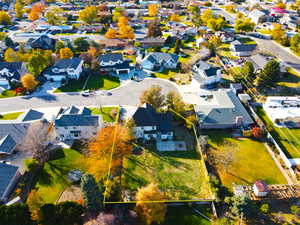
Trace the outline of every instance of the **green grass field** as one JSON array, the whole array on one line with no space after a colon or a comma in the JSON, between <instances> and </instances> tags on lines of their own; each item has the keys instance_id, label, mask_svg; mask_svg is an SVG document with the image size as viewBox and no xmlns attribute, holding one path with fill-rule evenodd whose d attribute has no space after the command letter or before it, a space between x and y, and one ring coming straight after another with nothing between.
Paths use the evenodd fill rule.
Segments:
<instances>
[{"instance_id":1,"label":"green grass field","mask_svg":"<svg viewBox=\"0 0 300 225\"><path fill-rule=\"evenodd\" d=\"M273 122L269 119L265 112L262 108L258 108L257 113L264 122L268 128L272 128L271 130L269 129L270 132L287 156L289 158L299 158L300 156L300 129L281 128L274 126Z\"/></svg>"},{"instance_id":2,"label":"green grass field","mask_svg":"<svg viewBox=\"0 0 300 225\"><path fill-rule=\"evenodd\" d=\"M205 178L205 172L198 155L195 151L191 150L183 152L167 152L163 153L146 149L144 149L143 154L132 156L124 162L123 180L122 185L124 189L135 192L138 188L146 185L150 183L154 183L158 184L159 188L166 193L166 200L187 200L194 199L211 198L211 194L209 186Z\"/></svg>"},{"instance_id":3,"label":"green grass field","mask_svg":"<svg viewBox=\"0 0 300 225\"><path fill-rule=\"evenodd\" d=\"M14 120L18 118L23 112L16 112L12 113L2 114L2 117L0 117L0 120Z\"/></svg>"},{"instance_id":4,"label":"green grass field","mask_svg":"<svg viewBox=\"0 0 300 225\"><path fill-rule=\"evenodd\" d=\"M108 122L114 122L115 120L116 119L111 116L111 112L114 110L119 109L119 107L102 107L101 110L98 108L90 108L90 111L91 109L93 115L102 115L103 119L103 121Z\"/></svg>"},{"instance_id":5,"label":"green grass field","mask_svg":"<svg viewBox=\"0 0 300 225\"><path fill-rule=\"evenodd\" d=\"M38 178L38 181L35 187L38 189L38 192L46 203L54 203L58 199L60 195L65 189L71 185L67 178L68 172L74 169L80 169L84 170L82 163L80 159L83 157L82 154L75 150L71 149L63 149L63 157L58 159L47 162Z\"/></svg>"},{"instance_id":6,"label":"green grass field","mask_svg":"<svg viewBox=\"0 0 300 225\"><path fill-rule=\"evenodd\" d=\"M19 96L21 95L16 95L16 94L15 90L7 90L3 91L0 95L0 98L6 98Z\"/></svg>"},{"instance_id":7,"label":"green grass field","mask_svg":"<svg viewBox=\"0 0 300 225\"><path fill-rule=\"evenodd\" d=\"M210 148L209 152L213 157L223 151L231 151L232 153L233 159L226 171L223 166L217 163L216 168L220 177L222 183L228 188L232 191L232 184L246 184L251 185L257 180L263 180L270 184L285 184L286 182L284 177L269 154L265 146L261 143L247 138L237 139L233 138L231 134L227 132L223 131L213 131L206 133L209 137L209 142Z\"/></svg>"},{"instance_id":8,"label":"green grass field","mask_svg":"<svg viewBox=\"0 0 300 225\"><path fill-rule=\"evenodd\" d=\"M277 82L276 81L276 85L283 86L290 88L298 88L300 85L300 74L296 71L292 69L288 69L288 71L287 71L289 74L283 77Z\"/></svg>"}]
</instances>

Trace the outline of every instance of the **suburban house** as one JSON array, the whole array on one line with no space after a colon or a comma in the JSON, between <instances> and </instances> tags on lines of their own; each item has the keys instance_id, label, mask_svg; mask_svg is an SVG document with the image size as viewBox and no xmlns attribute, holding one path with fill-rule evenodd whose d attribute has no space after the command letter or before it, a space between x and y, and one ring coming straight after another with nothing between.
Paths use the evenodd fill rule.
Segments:
<instances>
[{"instance_id":1,"label":"suburban house","mask_svg":"<svg viewBox=\"0 0 300 225\"><path fill-rule=\"evenodd\" d=\"M269 192L267 184L263 181L261 180L259 180L255 182L253 186L253 190L254 194L258 197L263 197L267 196L267 195Z\"/></svg>"},{"instance_id":2,"label":"suburban house","mask_svg":"<svg viewBox=\"0 0 300 225\"><path fill-rule=\"evenodd\" d=\"M45 35L41 35L40 37L36 38L30 38L27 42L26 47L28 48L35 49L50 50L55 51L56 39L50 38L49 36Z\"/></svg>"},{"instance_id":3,"label":"suburban house","mask_svg":"<svg viewBox=\"0 0 300 225\"><path fill-rule=\"evenodd\" d=\"M99 42L100 46L108 50L117 50L124 49L127 45L128 47L128 41L121 39L101 39L103 40L99 40Z\"/></svg>"},{"instance_id":4,"label":"suburban house","mask_svg":"<svg viewBox=\"0 0 300 225\"><path fill-rule=\"evenodd\" d=\"M231 43L231 48L233 55L241 57L250 56L255 49L256 48L256 44L244 44L237 40L236 40L232 42Z\"/></svg>"},{"instance_id":5,"label":"suburban house","mask_svg":"<svg viewBox=\"0 0 300 225\"><path fill-rule=\"evenodd\" d=\"M217 31L216 34L216 35L220 37L221 41L227 43L225 42L230 42L234 41L235 37L234 33L225 32L221 31Z\"/></svg>"},{"instance_id":6,"label":"suburban house","mask_svg":"<svg viewBox=\"0 0 300 225\"><path fill-rule=\"evenodd\" d=\"M27 130L29 126L29 124L22 123L18 121L1 121L0 126L0 154L7 155L9 155L13 153L22 143L26 134L27 134Z\"/></svg>"},{"instance_id":7,"label":"suburban house","mask_svg":"<svg viewBox=\"0 0 300 225\"><path fill-rule=\"evenodd\" d=\"M141 44L141 47L145 48L156 47L160 47L164 46L165 42L165 39L158 37L152 38L154 37L152 37L148 38L136 39L136 43L137 42Z\"/></svg>"},{"instance_id":8,"label":"suburban house","mask_svg":"<svg viewBox=\"0 0 300 225\"><path fill-rule=\"evenodd\" d=\"M221 89L217 91L212 91L211 93L201 97L199 101L194 106L196 114L198 118L199 129L223 129L244 127L248 127L254 123L252 119L238 98L231 89Z\"/></svg>"},{"instance_id":9,"label":"suburban house","mask_svg":"<svg viewBox=\"0 0 300 225\"><path fill-rule=\"evenodd\" d=\"M2 90L10 89L10 82L12 82L19 81L23 74L24 75L25 74L27 70L25 66L22 62L0 62L0 93L2 88Z\"/></svg>"},{"instance_id":10,"label":"suburban house","mask_svg":"<svg viewBox=\"0 0 300 225\"><path fill-rule=\"evenodd\" d=\"M122 54L120 53L109 53L105 54L102 54L98 56L97 60L100 66L100 71L103 72L107 73L110 72L117 74L127 74L130 72L130 68L129 61L128 61L124 59Z\"/></svg>"},{"instance_id":11,"label":"suburban house","mask_svg":"<svg viewBox=\"0 0 300 225\"><path fill-rule=\"evenodd\" d=\"M20 176L19 167L16 166L3 163L0 163L0 201L5 202L7 201L10 194L17 183Z\"/></svg>"},{"instance_id":12,"label":"suburban house","mask_svg":"<svg viewBox=\"0 0 300 225\"><path fill-rule=\"evenodd\" d=\"M255 9L251 11L248 15L249 19L250 18L253 23L258 24L264 22L266 15L265 13L257 9Z\"/></svg>"},{"instance_id":13,"label":"suburban house","mask_svg":"<svg viewBox=\"0 0 300 225\"><path fill-rule=\"evenodd\" d=\"M44 113L41 112L36 110L30 109L28 110L27 110L18 117L17 120L21 122L33 122L39 120L43 120L44 118Z\"/></svg>"},{"instance_id":14,"label":"suburban house","mask_svg":"<svg viewBox=\"0 0 300 225\"><path fill-rule=\"evenodd\" d=\"M79 78L83 68L83 62L82 58L74 57L70 59L61 59L58 61L52 66L46 69L43 74L48 79L46 80L55 81L59 81L71 79L77 79Z\"/></svg>"},{"instance_id":15,"label":"suburban house","mask_svg":"<svg viewBox=\"0 0 300 225\"><path fill-rule=\"evenodd\" d=\"M251 61L253 65L256 72L257 72L261 71L264 67L269 61L274 59L274 57L270 56L265 56L261 54L256 54L249 57L249 61ZM286 72L286 67L287 67L284 63L280 62L280 72Z\"/></svg>"},{"instance_id":16,"label":"suburban house","mask_svg":"<svg viewBox=\"0 0 300 225\"><path fill-rule=\"evenodd\" d=\"M268 116L274 123L275 125L280 126L284 126L296 128L300 128L300 99L299 97L279 96L268 96L263 106L263 108Z\"/></svg>"},{"instance_id":17,"label":"suburban house","mask_svg":"<svg viewBox=\"0 0 300 225\"><path fill-rule=\"evenodd\" d=\"M165 53L157 52L152 52L148 54L143 58L141 54L138 55L137 60L137 61L143 69L154 71L162 70L167 69L176 69L178 64L178 55L174 54Z\"/></svg>"},{"instance_id":18,"label":"suburban house","mask_svg":"<svg viewBox=\"0 0 300 225\"><path fill-rule=\"evenodd\" d=\"M284 15L280 20L279 20L282 25L285 25L289 27L290 29L295 30L296 30L298 25L300 25L300 21L299 17L295 15L285 14Z\"/></svg>"},{"instance_id":19,"label":"suburban house","mask_svg":"<svg viewBox=\"0 0 300 225\"><path fill-rule=\"evenodd\" d=\"M221 69L220 67L216 67L201 60L194 65L193 64L193 69L192 69L194 77L200 84L200 87L209 87L214 85L221 81L222 76Z\"/></svg>"},{"instance_id":20,"label":"suburban house","mask_svg":"<svg viewBox=\"0 0 300 225\"><path fill-rule=\"evenodd\" d=\"M149 140L153 139L158 141L163 140L172 140L173 138L173 125L172 127L173 118L172 114L168 112L166 113L160 113L155 110L152 106L148 104L144 104L144 105L139 107L133 115L133 119L135 123L136 127L135 128L135 134L136 138L140 138L145 140Z\"/></svg>"},{"instance_id":21,"label":"suburban house","mask_svg":"<svg viewBox=\"0 0 300 225\"><path fill-rule=\"evenodd\" d=\"M63 141L67 140L82 139L87 139L92 137L96 135L102 125L102 121L101 117L97 116L91 115L91 110L85 107L81 108L74 106L69 107L61 109L54 123L56 132L58 138Z\"/></svg>"}]
</instances>

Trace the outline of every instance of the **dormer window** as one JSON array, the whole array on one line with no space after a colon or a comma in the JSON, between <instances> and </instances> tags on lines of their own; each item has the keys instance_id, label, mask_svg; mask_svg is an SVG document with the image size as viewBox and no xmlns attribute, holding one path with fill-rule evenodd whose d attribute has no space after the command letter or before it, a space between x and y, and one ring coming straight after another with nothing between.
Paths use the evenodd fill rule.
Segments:
<instances>
[{"instance_id":1,"label":"dormer window","mask_svg":"<svg viewBox=\"0 0 300 225\"><path fill-rule=\"evenodd\" d=\"M59 73L59 69L57 68L53 68L52 72L53 71L55 73Z\"/></svg>"}]
</instances>

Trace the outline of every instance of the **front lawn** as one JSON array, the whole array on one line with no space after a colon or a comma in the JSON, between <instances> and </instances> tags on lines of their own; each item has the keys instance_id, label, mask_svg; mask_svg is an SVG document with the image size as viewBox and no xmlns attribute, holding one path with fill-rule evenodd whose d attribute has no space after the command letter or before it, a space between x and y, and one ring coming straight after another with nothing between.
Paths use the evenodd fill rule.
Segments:
<instances>
[{"instance_id":1,"label":"front lawn","mask_svg":"<svg viewBox=\"0 0 300 225\"><path fill-rule=\"evenodd\" d=\"M2 117L0 114L0 120L14 120L18 118L23 112L16 112L12 113L2 114Z\"/></svg>"},{"instance_id":2,"label":"front lawn","mask_svg":"<svg viewBox=\"0 0 300 225\"><path fill-rule=\"evenodd\" d=\"M105 75L91 75L88 79L85 89L88 90L98 90L100 89L105 90L109 90L117 87L120 86L120 82L119 78L113 76ZM83 77L78 80L71 80L66 84L55 90L56 93L61 92L78 92L82 91L85 84L87 78Z\"/></svg>"},{"instance_id":3,"label":"front lawn","mask_svg":"<svg viewBox=\"0 0 300 225\"><path fill-rule=\"evenodd\" d=\"M126 190L130 190L133 197L137 189L150 183L158 184L159 188L166 193L166 200L188 200L195 199L212 198L210 189L205 177L205 170L202 166L201 162L197 153L193 150L173 152L160 152L144 148L142 155L133 155L129 158L125 160L124 165L122 187Z\"/></svg>"},{"instance_id":4,"label":"front lawn","mask_svg":"<svg viewBox=\"0 0 300 225\"><path fill-rule=\"evenodd\" d=\"M20 94L18 95L15 90L7 90L3 91L0 95L0 99L3 98L7 98L11 97L22 96Z\"/></svg>"},{"instance_id":5,"label":"front lawn","mask_svg":"<svg viewBox=\"0 0 300 225\"><path fill-rule=\"evenodd\" d=\"M300 85L300 74L296 71L292 69L287 69L287 75L283 76L280 80L276 82L276 85L282 86L290 88L298 88Z\"/></svg>"},{"instance_id":6,"label":"front lawn","mask_svg":"<svg viewBox=\"0 0 300 225\"><path fill-rule=\"evenodd\" d=\"M269 118L263 109L264 108L257 108L257 113L259 116L264 122L269 130L269 131L276 140L276 141L280 146L287 156L289 158L300 158L300 129L280 128L275 126L271 120Z\"/></svg>"},{"instance_id":7,"label":"front lawn","mask_svg":"<svg viewBox=\"0 0 300 225\"><path fill-rule=\"evenodd\" d=\"M209 140L209 146L208 154L212 159L215 167L223 185L225 185L231 191L233 183L244 185L251 185L257 180L263 180L270 184L285 184L286 180L268 152L263 143L247 138L242 138L238 139L233 137L230 132L222 131L211 131L207 133ZM226 155L225 161L230 162L227 169L221 163L220 159L216 160L216 156L218 153L223 159L222 154ZM231 160L226 160L229 153L232 154Z\"/></svg>"},{"instance_id":8,"label":"front lawn","mask_svg":"<svg viewBox=\"0 0 300 225\"><path fill-rule=\"evenodd\" d=\"M90 108L90 111L91 109L93 115L102 115L103 121L106 122L114 122L115 120L116 119L112 116L112 112L116 110L119 110L119 107L102 107L101 109L97 108Z\"/></svg>"},{"instance_id":9,"label":"front lawn","mask_svg":"<svg viewBox=\"0 0 300 225\"><path fill-rule=\"evenodd\" d=\"M59 153L60 158L47 162L39 175L37 183L35 187L38 191L46 203L54 203L58 199L60 195L65 189L71 185L67 178L68 172L75 169L79 169L84 170L81 160L82 154L75 150L71 149L65 149Z\"/></svg>"},{"instance_id":10,"label":"front lawn","mask_svg":"<svg viewBox=\"0 0 300 225\"><path fill-rule=\"evenodd\" d=\"M174 78L174 76L179 72L178 68L177 70L165 70L161 72L157 72L153 73L154 76L158 78L168 79L173 78Z\"/></svg>"},{"instance_id":11,"label":"front lawn","mask_svg":"<svg viewBox=\"0 0 300 225\"><path fill-rule=\"evenodd\" d=\"M233 55L231 50L230 49L230 44L223 43L223 44L219 46L217 50L217 54L220 56L226 57L234 60L237 59L238 59L238 57Z\"/></svg>"}]
</instances>

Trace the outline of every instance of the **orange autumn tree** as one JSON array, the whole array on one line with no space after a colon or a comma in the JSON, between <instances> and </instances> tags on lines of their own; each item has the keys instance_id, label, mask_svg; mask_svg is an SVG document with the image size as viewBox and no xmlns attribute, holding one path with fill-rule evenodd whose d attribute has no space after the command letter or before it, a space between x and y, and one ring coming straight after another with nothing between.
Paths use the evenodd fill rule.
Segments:
<instances>
[{"instance_id":1,"label":"orange autumn tree","mask_svg":"<svg viewBox=\"0 0 300 225\"><path fill-rule=\"evenodd\" d=\"M170 21L179 22L180 22L180 16L177 14L172 14L170 18Z\"/></svg>"},{"instance_id":2,"label":"orange autumn tree","mask_svg":"<svg viewBox=\"0 0 300 225\"><path fill-rule=\"evenodd\" d=\"M152 16L150 17L155 16L158 14L158 5L156 4L152 4L148 6L148 12L149 16Z\"/></svg>"},{"instance_id":3,"label":"orange autumn tree","mask_svg":"<svg viewBox=\"0 0 300 225\"><path fill-rule=\"evenodd\" d=\"M60 58L63 59L71 59L73 56L74 55L71 49L69 48L61 48L60 51Z\"/></svg>"},{"instance_id":4,"label":"orange autumn tree","mask_svg":"<svg viewBox=\"0 0 300 225\"><path fill-rule=\"evenodd\" d=\"M105 35L106 38L108 39L112 39L116 38L118 33L115 29L109 28Z\"/></svg>"},{"instance_id":5,"label":"orange autumn tree","mask_svg":"<svg viewBox=\"0 0 300 225\"><path fill-rule=\"evenodd\" d=\"M40 18L40 16L44 10L45 9L45 5L41 2L37 2L39 3L36 3L33 5L31 10L29 14L28 13L28 18L33 21L34 21Z\"/></svg>"},{"instance_id":6,"label":"orange autumn tree","mask_svg":"<svg viewBox=\"0 0 300 225\"><path fill-rule=\"evenodd\" d=\"M131 143L133 137L130 130L126 127L119 125L115 125L102 128L94 140L89 143L88 148L87 156L85 160L87 167L87 172L93 175L98 180L106 177L108 170L111 156L112 148L114 149L113 151L110 174L112 174L122 167L123 159L126 156L130 155L133 147Z\"/></svg>"},{"instance_id":7,"label":"orange autumn tree","mask_svg":"<svg viewBox=\"0 0 300 225\"><path fill-rule=\"evenodd\" d=\"M118 26L119 28L125 26L129 25L128 24L128 19L124 16L123 16L119 18L118 22Z\"/></svg>"},{"instance_id":8,"label":"orange autumn tree","mask_svg":"<svg viewBox=\"0 0 300 225\"><path fill-rule=\"evenodd\" d=\"M135 37L134 31L133 28L127 25L128 26L124 26L120 27L119 33L119 37L123 39L134 39Z\"/></svg>"}]
</instances>

